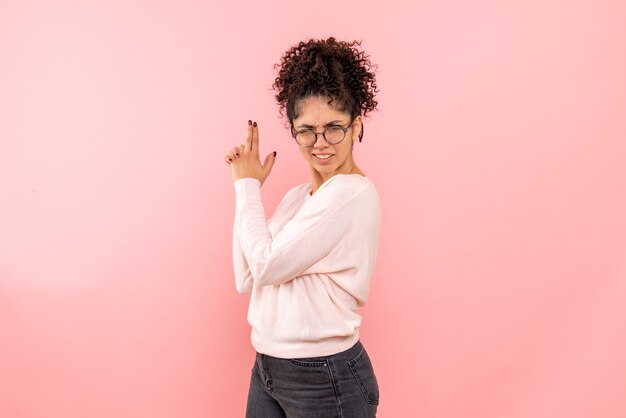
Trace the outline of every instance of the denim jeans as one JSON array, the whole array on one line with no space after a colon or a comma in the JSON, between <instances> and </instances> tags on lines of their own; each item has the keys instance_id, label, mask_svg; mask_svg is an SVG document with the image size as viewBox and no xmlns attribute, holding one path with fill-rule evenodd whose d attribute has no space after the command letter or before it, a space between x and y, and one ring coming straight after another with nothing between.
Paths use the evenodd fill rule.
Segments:
<instances>
[{"instance_id":1,"label":"denim jeans","mask_svg":"<svg viewBox=\"0 0 626 418\"><path fill-rule=\"evenodd\" d=\"M274 357L256 352L256 358L252 370L246 410L246 418L270 418L275 417L298 418L364 418L375 417L379 401L379 391L378 384L370 358L361 341L357 341L350 349L328 356L286 359Z\"/></svg>"}]
</instances>

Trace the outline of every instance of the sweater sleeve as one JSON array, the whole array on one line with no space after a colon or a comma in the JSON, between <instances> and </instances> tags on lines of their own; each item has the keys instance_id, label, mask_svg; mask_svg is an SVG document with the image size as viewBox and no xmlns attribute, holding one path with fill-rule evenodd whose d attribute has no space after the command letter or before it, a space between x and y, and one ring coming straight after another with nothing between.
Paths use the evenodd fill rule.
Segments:
<instances>
[{"instance_id":1,"label":"sweater sleeve","mask_svg":"<svg viewBox=\"0 0 626 418\"><path fill-rule=\"evenodd\" d=\"M238 232L238 239L250 273L256 285L264 286L277 285L287 282L301 275L313 265L321 260L339 245L352 227L351 218L359 207L354 204L361 190L326 187L325 194L316 199L315 204L299 212L287 222L280 233L273 239L268 229L260 192L261 182L253 178L242 178L235 181L236 199L235 232Z\"/></svg>"},{"instance_id":2,"label":"sweater sleeve","mask_svg":"<svg viewBox=\"0 0 626 418\"><path fill-rule=\"evenodd\" d=\"M250 294L252 290L253 281L250 269L247 261L244 255L239 239L238 223L234 222L233 227L232 244L233 242L232 251L233 263L236 291L241 294ZM275 213L279 212L282 206L287 200L291 191L291 189L283 198L276 208ZM271 217L267 222L268 227L271 224L272 218Z\"/></svg>"},{"instance_id":3,"label":"sweater sleeve","mask_svg":"<svg viewBox=\"0 0 626 418\"><path fill-rule=\"evenodd\" d=\"M239 240L239 233L237 227L237 223L234 223L233 228L233 248L232 252L236 291L241 294L247 294L251 293L253 282L251 273L247 261L244 256Z\"/></svg>"}]
</instances>

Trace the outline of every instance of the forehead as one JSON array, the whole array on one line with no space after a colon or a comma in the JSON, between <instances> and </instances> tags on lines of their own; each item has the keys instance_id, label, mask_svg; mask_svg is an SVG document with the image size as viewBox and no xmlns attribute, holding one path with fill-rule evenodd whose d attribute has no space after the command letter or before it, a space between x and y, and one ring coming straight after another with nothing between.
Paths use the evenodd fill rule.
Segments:
<instances>
[{"instance_id":1,"label":"forehead","mask_svg":"<svg viewBox=\"0 0 626 418\"><path fill-rule=\"evenodd\" d=\"M295 122L309 124L323 124L333 120L346 120L350 117L348 113L338 110L339 104L335 101L333 101L332 105L328 103L329 98L320 96L314 96L299 100L296 104L296 108L298 116L294 121Z\"/></svg>"}]
</instances>

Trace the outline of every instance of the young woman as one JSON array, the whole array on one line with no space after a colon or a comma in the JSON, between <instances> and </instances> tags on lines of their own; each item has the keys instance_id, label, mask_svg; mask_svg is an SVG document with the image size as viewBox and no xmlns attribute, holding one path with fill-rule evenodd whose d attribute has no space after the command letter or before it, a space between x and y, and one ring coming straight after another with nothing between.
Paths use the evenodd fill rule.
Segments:
<instances>
[{"instance_id":1,"label":"young woman","mask_svg":"<svg viewBox=\"0 0 626 418\"><path fill-rule=\"evenodd\" d=\"M362 317L357 310L368 301L370 282L376 261L381 213L379 197L375 185L355 163L352 152L355 141L363 136L363 115L377 107L373 96L376 91L375 77L367 56L355 48L360 42L340 42L331 37L326 40L309 40L287 50L277 66L280 70L273 85L281 112L286 109L294 143L309 166L312 181L292 187L282 199L270 220L266 220L260 190L275 161L276 153L270 153L262 165L259 156L259 127L249 119L246 143L233 148L225 158L230 167L236 195L236 210L233 231L233 259L236 289L240 294L251 293L247 319L252 328L251 341L256 351L248 395L246 418L289 417L297 418L312 417L375 417L379 401L379 386L369 355L358 335Z\"/></svg>"}]
</instances>

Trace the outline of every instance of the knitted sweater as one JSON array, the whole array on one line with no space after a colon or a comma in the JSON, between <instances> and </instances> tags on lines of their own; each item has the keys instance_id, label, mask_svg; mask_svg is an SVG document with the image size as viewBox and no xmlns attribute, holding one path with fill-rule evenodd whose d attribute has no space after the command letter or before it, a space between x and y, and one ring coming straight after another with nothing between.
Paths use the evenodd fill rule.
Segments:
<instances>
[{"instance_id":1,"label":"knitted sweater","mask_svg":"<svg viewBox=\"0 0 626 418\"><path fill-rule=\"evenodd\" d=\"M279 203L271 218L267 221L261 197L261 182L253 177L242 178L235 181L236 208L233 230L233 261L236 289L239 294L251 294L246 321L252 326L251 343L257 352L280 358L314 357L330 355L349 349L359 338L359 329L362 318L357 309L368 301L370 284L377 257L381 210L378 192L373 182L360 174L337 174L326 180L312 196L310 183L302 183L290 189Z\"/></svg>"}]
</instances>

